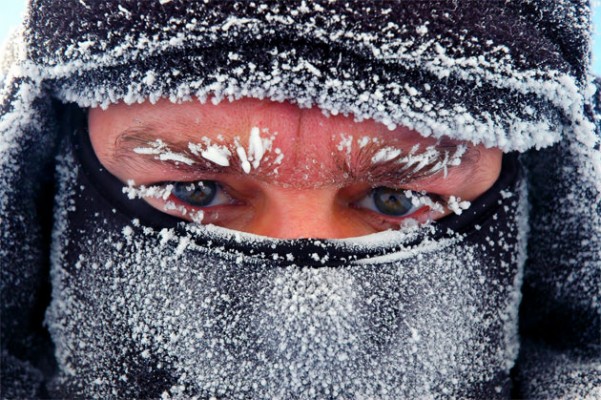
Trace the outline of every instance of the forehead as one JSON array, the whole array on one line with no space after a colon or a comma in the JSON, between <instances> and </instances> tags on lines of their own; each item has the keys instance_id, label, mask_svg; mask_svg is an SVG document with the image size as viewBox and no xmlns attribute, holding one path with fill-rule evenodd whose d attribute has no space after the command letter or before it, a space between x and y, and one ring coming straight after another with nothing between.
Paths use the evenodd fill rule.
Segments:
<instances>
[{"instance_id":1,"label":"forehead","mask_svg":"<svg viewBox=\"0 0 601 400\"><path fill-rule=\"evenodd\" d=\"M89 115L89 126L92 142L96 151L108 158L143 159L140 153L152 153L157 140L179 149L180 153L190 155L190 145L206 150L207 144L233 146L249 150L258 134L263 141L265 153L263 167L269 166L269 170L257 166L253 173L268 173L275 170L277 174L271 174L269 179L293 181L301 180L315 182L338 180L338 175L358 173L374 160L388 157L394 150L406 155L418 148L423 151L429 146L454 148L459 142L448 140L442 141L423 137L416 132L403 127L392 129L372 120L356 121L352 116L334 115L325 116L318 108L302 109L292 104L252 99L242 99L234 102L225 101L218 104L194 102L174 104L164 99L155 104L146 103L133 105L117 104L105 110L91 109ZM240 152L232 149L233 156L238 157ZM191 165L180 165L185 169Z\"/></svg>"},{"instance_id":2,"label":"forehead","mask_svg":"<svg viewBox=\"0 0 601 400\"><path fill-rule=\"evenodd\" d=\"M131 105L119 104L109 106L106 110L90 109L90 129L101 130L103 136L112 137L133 128L143 129L175 140L198 139L205 137L216 138L220 135L229 138L238 137L243 139L249 135L252 128L257 127L274 135L282 148L287 148L291 145L309 145L317 142L321 145L326 141L335 141L340 134L359 138L365 136L376 137L387 143L401 146L412 145L418 142L425 144L434 144L436 140L420 136L417 132L401 127L391 130L384 125L371 120L357 121L351 116L333 115L326 116L318 108L302 109L288 102L279 103L265 100L249 99L242 99L232 102L223 101L216 105L192 101L179 104L175 104L163 99L155 104L146 103Z\"/></svg>"}]
</instances>

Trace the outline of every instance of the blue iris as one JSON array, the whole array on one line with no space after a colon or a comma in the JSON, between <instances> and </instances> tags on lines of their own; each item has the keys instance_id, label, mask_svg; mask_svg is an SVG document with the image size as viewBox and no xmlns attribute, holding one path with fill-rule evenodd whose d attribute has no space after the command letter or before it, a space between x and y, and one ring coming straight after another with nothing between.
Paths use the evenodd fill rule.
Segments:
<instances>
[{"instance_id":1,"label":"blue iris","mask_svg":"<svg viewBox=\"0 0 601 400\"><path fill-rule=\"evenodd\" d=\"M387 187L380 187L373 189L372 193L374 204L378 211L385 215L396 216L403 216L414 211L415 206L413 204L411 199L404 194L405 190L401 190Z\"/></svg>"},{"instance_id":2,"label":"blue iris","mask_svg":"<svg viewBox=\"0 0 601 400\"><path fill-rule=\"evenodd\" d=\"M174 182L172 192L173 195L182 201L194 206L200 207L209 206L216 196L218 188L214 181L202 181L194 183L188 182Z\"/></svg>"}]
</instances>

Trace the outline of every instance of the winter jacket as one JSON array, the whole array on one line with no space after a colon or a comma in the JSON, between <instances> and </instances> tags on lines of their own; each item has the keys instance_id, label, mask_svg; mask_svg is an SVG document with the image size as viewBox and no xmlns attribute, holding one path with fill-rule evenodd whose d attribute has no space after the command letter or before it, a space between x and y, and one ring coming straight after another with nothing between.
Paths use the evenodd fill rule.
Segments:
<instances>
[{"instance_id":1,"label":"winter jacket","mask_svg":"<svg viewBox=\"0 0 601 400\"><path fill-rule=\"evenodd\" d=\"M601 398L601 251L601 206L600 95L590 70L590 4L585 0L455 1L177 1L123 0L119 1L31 0L22 26L3 52L0 94L0 145L1 389L3 398L67 397L130 398ZM102 168L92 151L86 131L86 109L120 102L233 100L245 97L282 101L413 129L425 136L449 137L506 151L501 179L465 213L425 227L347 240L276 240L180 222L122 194L122 183Z\"/></svg>"}]
</instances>

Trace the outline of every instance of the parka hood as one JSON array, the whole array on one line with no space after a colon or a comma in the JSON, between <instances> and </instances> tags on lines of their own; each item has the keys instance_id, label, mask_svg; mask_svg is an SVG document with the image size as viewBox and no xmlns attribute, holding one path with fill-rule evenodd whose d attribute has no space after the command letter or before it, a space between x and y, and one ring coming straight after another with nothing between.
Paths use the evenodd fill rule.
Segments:
<instances>
[{"instance_id":1,"label":"parka hood","mask_svg":"<svg viewBox=\"0 0 601 400\"><path fill-rule=\"evenodd\" d=\"M563 137L566 123L590 144L592 126L582 107L589 101L591 84L586 62L589 51L589 11L586 2L520 2L488 1L484 7L478 2L381 2L339 3L330 1L261 3L249 2L104 2L34 1L29 8L20 63L14 74L44 84L54 97L86 107L103 106L120 101L131 103L167 97L174 101L252 97L294 102L302 107L316 106L330 114L351 114L358 119L372 118L389 126L402 125L436 137L444 135L510 151L549 146Z\"/></svg>"}]
</instances>

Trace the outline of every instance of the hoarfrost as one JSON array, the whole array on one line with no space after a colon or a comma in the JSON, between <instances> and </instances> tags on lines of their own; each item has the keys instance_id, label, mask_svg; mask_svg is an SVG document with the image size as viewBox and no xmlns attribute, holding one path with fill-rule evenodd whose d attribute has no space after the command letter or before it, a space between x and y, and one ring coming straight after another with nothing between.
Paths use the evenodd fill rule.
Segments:
<instances>
[{"instance_id":1,"label":"hoarfrost","mask_svg":"<svg viewBox=\"0 0 601 400\"><path fill-rule=\"evenodd\" d=\"M344 398L351 396L390 398L421 397L435 394L461 396L467 382L480 382L483 375L508 374L516 357L517 339L515 328L521 275L518 263L511 267L488 260L486 272L482 270L481 247L462 234L443 239L429 238L436 231L431 224L352 239L313 241L315 248L307 255L286 252L284 242L207 225L155 230L135 221L116 234L105 226L107 209L96 214L87 214L83 236L96 238L80 248L79 281L65 287L71 257L64 246L69 226L57 237L55 253L61 256L53 268L53 283L58 290L47 319L55 338L61 338L58 353L63 369L71 362L77 376L106 377L92 389L99 397L111 390L108 382L122 382L127 389L135 379L132 371L111 372L121 353L133 342L137 350L128 357L153 366L147 374L167 372L173 377L163 397L221 397L226 391L229 397L322 397ZM510 231L494 247L516 258L525 251L525 240L520 231ZM327 265L330 256L352 257L365 249L375 249L393 245L384 255L349 259L335 268ZM113 322L109 328L98 329L95 316L109 314ZM78 197L79 185L61 188L60 196ZM96 294L86 299L69 294L92 288ZM504 271L494 279L480 279L492 269ZM97 350L82 358L80 349L92 346ZM221 239L234 238L238 244L223 246ZM510 210L523 210L526 204L511 203ZM482 335L486 335L488 352L482 352ZM305 264L310 260L323 266L319 268ZM486 234L493 234L496 227L488 225ZM118 258L113 257L115 247L120 249ZM102 351L101 360L93 356ZM412 245L419 236L425 239ZM514 202L515 196L503 200Z\"/></svg>"},{"instance_id":2,"label":"hoarfrost","mask_svg":"<svg viewBox=\"0 0 601 400\"><path fill-rule=\"evenodd\" d=\"M457 104L442 108L413 86L401 86L395 81L385 81L373 74L373 84L368 91L363 83L340 68L329 70L322 65L322 60L307 60L286 49L271 48L265 50L276 55L270 70L263 70L241 50L232 61L236 66L193 81L178 82L178 74L167 75L163 83L148 78L147 71L133 71L125 87L90 86L84 90L70 85L59 86L56 91L65 101L74 101L83 107L104 106L127 98L129 102L166 97L177 103L195 97L202 99L235 99L243 97L292 101L303 107L316 106L329 113L353 114L359 121L371 118L390 126L405 126L436 137L448 136L509 150L524 150L529 147L549 145L559 140L563 133L555 125L555 119L528 104L529 118L519 114L519 110L493 114L482 108L468 113ZM460 51L453 51L432 37L432 27L420 22L411 36L394 21L380 33L362 32L360 26L351 26L346 20L325 18L326 26L318 29L309 21L304 21L300 16L280 15L266 5L266 9L254 17L223 16L213 25L180 15L178 27L166 28L159 38L151 39L143 34L134 38L126 35L110 45L103 43L94 44L103 52L92 52L87 49L76 51L68 61L49 59L47 67L42 68L26 59L12 73L32 77L37 81L59 79L107 66L122 65L127 56L150 57L175 49L188 48L215 40L217 31L227 41L243 36L251 37L266 29L285 30L294 25L294 34L324 44L344 43L352 48L356 46L374 57L376 62L393 62L402 69L424 71L445 81L449 76L477 89L487 86L528 98L534 97L547 101L573 121L580 141L588 147L597 140L582 111L583 97L575 78L552 68L521 70L509 47L500 44L496 46L477 44L467 41L465 46L479 46L481 53L472 56ZM151 92L141 93L140 89L145 80L153 88ZM308 72L303 77L302 91L295 83L303 71ZM330 91L331 85L322 85L325 77L340 90ZM121 18L129 18L131 11L120 8ZM421 84L429 92L435 81ZM242 77L234 72L241 67L245 72ZM328 14L327 8L317 12L318 7L312 12ZM144 22L151 27L152 21Z\"/></svg>"},{"instance_id":3,"label":"hoarfrost","mask_svg":"<svg viewBox=\"0 0 601 400\"><path fill-rule=\"evenodd\" d=\"M180 153L169 152L160 153L158 159L162 161L171 161L180 162L189 165L193 165L195 162L188 157Z\"/></svg>"},{"instance_id":4,"label":"hoarfrost","mask_svg":"<svg viewBox=\"0 0 601 400\"><path fill-rule=\"evenodd\" d=\"M401 150L396 148L390 147L385 147L377 152L372 158L372 163L379 163L388 162L395 159L396 158L401 154Z\"/></svg>"},{"instance_id":5,"label":"hoarfrost","mask_svg":"<svg viewBox=\"0 0 601 400\"><path fill-rule=\"evenodd\" d=\"M148 143L149 147L137 147L133 149L134 153L145 155L156 155L155 159L163 161L171 161L183 163L189 165L193 165L195 162L186 155L181 153L177 153L170 151L168 147L160 138L156 140Z\"/></svg>"},{"instance_id":6,"label":"hoarfrost","mask_svg":"<svg viewBox=\"0 0 601 400\"><path fill-rule=\"evenodd\" d=\"M338 151L344 151L348 157L352 152L352 148L353 138L352 136L341 133L340 136L340 140L336 147Z\"/></svg>"},{"instance_id":7,"label":"hoarfrost","mask_svg":"<svg viewBox=\"0 0 601 400\"><path fill-rule=\"evenodd\" d=\"M248 151L248 159L252 164L253 168L257 169L259 167L265 151L264 149L262 140L260 135L260 131L258 127L253 127L250 132L249 138Z\"/></svg>"},{"instance_id":8,"label":"hoarfrost","mask_svg":"<svg viewBox=\"0 0 601 400\"><path fill-rule=\"evenodd\" d=\"M430 196L423 194L417 194L409 190L405 190L404 195L411 200L412 205L416 208L426 206L432 211L441 213L444 212L444 207L441 203L434 200Z\"/></svg>"},{"instance_id":9,"label":"hoarfrost","mask_svg":"<svg viewBox=\"0 0 601 400\"><path fill-rule=\"evenodd\" d=\"M236 148L236 154L237 154L240 161L242 170L247 174L249 174L251 170L251 165L247 158L246 151L242 146L238 144Z\"/></svg>"},{"instance_id":10,"label":"hoarfrost","mask_svg":"<svg viewBox=\"0 0 601 400\"><path fill-rule=\"evenodd\" d=\"M112 369L126 357L151 356L138 365L152 366L158 381L173 375L176 381L169 389L161 389L165 396L184 397L196 389L202 397L247 396L252 391L259 397L286 397L281 384L298 396L395 398L430 397L434 393L463 398L461 389L483 377L494 377L499 370L508 372L517 352L517 315L521 269L511 277L507 265L487 265L486 276L476 262L482 247L458 250L441 242L420 249L423 258L409 264L358 268L301 268L271 268L255 258L231 254L231 248L197 246L192 239L173 233L161 249L159 235L149 227L131 222L130 230L112 232L106 221L120 214L114 209L85 214L85 232L70 233L79 188L69 187L77 168L63 160L58 168L60 176L52 244L53 303L47 315L63 380L81 380L86 396L119 397L115 385L128 381L120 390L130 390L135 377ZM571 71L578 69L558 59L540 64L512 45L515 34L486 41L487 48L466 40L449 40L450 48L436 36L436 27L384 20L376 32L313 3L285 16L261 1L252 7L259 11L253 18L219 19L219 7L206 8L207 21L192 20L193 11L160 25L155 38L126 31L132 27L153 30L153 18L138 18L138 10L113 7L105 14L86 11L97 6L80 0L72 12L82 16L81 26L97 26L92 18L116 18L110 39L61 36L60 42L35 26L26 26L29 37L11 49L10 66L2 62L2 104L7 105L0 121L0 211L8 240L12 239L8 215L29 216L32 210L16 207L11 193L27 165L20 164L31 132L43 139L51 133L48 109L43 106L51 96L86 107L168 98L174 103L195 98L203 101L249 97L293 102L302 107L317 106L323 110L415 129L426 136L447 136L509 151L542 148L562 140L579 178L569 190L572 196L556 203L565 219L534 219L536 254L567 271L563 257L544 253L565 248L558 241L546 247L549 234L567 232L595 234L599 220L590 207L599 197L601 165L595 128L584 113L593 94ZM345 63L350 55L303 60L292 50L273 48L273 62L263 66L242 50L227 68L212 75L192 77L173 68L151 80L145 68L156 69L168 53L194 54L218 41L227 47L241 38L267 38L282 33L330 48L353 49L372 64L432 78L405 88L395 74L390 82L366 69L369 80L350 75ZM530 383L547 397L558 397L557 392L579 397L587 380L572 371L585 367L596 374L595 365L575 365L531 352L535 365ZM404 243L406 233L388 233L338 243L342 248ZM493 361L469 358L483 352L482 334L494 329L504 330L504 343L486 343L498 352ZM450 83L456 84L457 105L428 97ZM242 243L260 244L263 239L215 229L209 231L217 237L231 237ZM583 251L568 258L588 265L575 272L596 268L598 260L586 260ZM129 63L133 67L113 82L106 81L104 71L116 71ZM495 96L495 102L470 103L480 90ZM523 225L519 234L518 265L526 259ZM324 15L322 28L304 14L312 9ZM570 5L559 1L552 5L555 19ZM220 254L238 260L236 269L221 261ZM550 2L532 2L534 12L546 18L540 7ZM553 377L570 389L552 391ZM421 336L415 347L405 346L416 331ZM574 296L574 288L559 285L562 295ZM488 225L481 225L478 232L496 238ZM566 16L572 28L587 19ZM45 28L58 18L49 7ZM344 17L365 11L360 3L355 10L346 9ZM555 58L557 44L542 53ZM499 237L501 250L510 245L507 237ZM473 88L474 97L461 95L464 87ZM500 282L487 279L499 268ZM205 71L203 60L190 58L201 65L196 71ZM590 234L591 250L599 240ZM110 324L103 323L100 316L110 316ZM151 63L138 63L131 60L157 60ZM555 277L547 268L542 275ZM413 303L413 293L422 297Z\"/></svg>"},{"instance_id":11,"label":"hoarfrost","mask_svg":"<svg viewBox=\"0 0 601 400\"><path fill-rule=\"evenodd\" d=\"M213 162L218 165L223 166L230 166L229 159L231 153L226 147L217 145L210 145L205 150L200 153L202 157L208 160ZM192 144L189 145L192 146Z\"/></svg>"},{"instance_id":12,"label":"hoarfrost","mask_svg":"<svg viewBox=\"0 0 601 400\"><path fill-rule=\"evenodd\" d=\"M460 215L462 214L464 210L466 210L470 207L471 203L468 201L463 201L458 197L454 196L450 196L448 201L447 204L448 208L454 212L455 214Z\"/></svg>"},{"instance_id":13,"label":"hoarfrost","mask_svg":"<svg viewBox=\"0 0 601 400\"><path fill-rule=\"evenodd\" d=\"M173 188L172 184L161 186L149 186L141 185L137 187L135 186L135 182L130 179L127 183L128 186L124 186L122 190L127 195L129 199L144 198L154 198L158 199L167 200L170 196L172 192Z\"/></svg>"}]
</instances>

